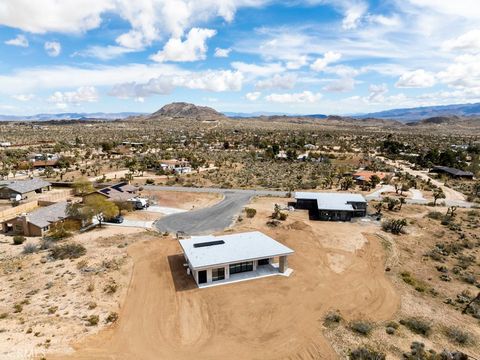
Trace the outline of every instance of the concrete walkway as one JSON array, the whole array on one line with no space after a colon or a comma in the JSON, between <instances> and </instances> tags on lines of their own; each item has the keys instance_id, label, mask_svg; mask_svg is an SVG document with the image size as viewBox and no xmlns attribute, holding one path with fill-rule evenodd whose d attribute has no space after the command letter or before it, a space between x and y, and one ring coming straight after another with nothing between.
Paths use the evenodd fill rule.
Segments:
<instances>
[{"instance_id":1,"label":"concrete walkway","mask_svg":"<svg viewBox=\"0 0 480 360\"><path fill-rule=\"evenodd\" d=\"M293 272L292 268L288 268L285 273L279 272L278 264L272 264L268 265L262 266L257 267L257 270L234 274L228 279L221 280L210 283L202 284L198 285L199 288L205 288L222 285L251 280L267 277L274 276L282 276L289 277Z\"/></svg>"}]
</instances>

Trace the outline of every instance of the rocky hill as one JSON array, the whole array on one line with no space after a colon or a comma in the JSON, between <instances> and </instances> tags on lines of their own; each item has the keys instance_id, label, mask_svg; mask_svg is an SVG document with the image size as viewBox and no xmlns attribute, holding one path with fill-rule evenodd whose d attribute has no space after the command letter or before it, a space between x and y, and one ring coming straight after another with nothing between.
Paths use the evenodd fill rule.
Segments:
<instances>
[{"instance_id":1,"label":"rocky hill","mask_svg":"<svg viewBox=\"0 0 480 360\"><path fill-rule=\"evenodd\" d=\"M159 110L147 117L148 119L163 118L167 117L174 118L192 119L202 121L215 121L227 119L226 116L218 112L212 108L203 106L198 106L193 104L182 102L173 102L175 103L168 104L164 106Z\"/></svg>"}]
</instances>

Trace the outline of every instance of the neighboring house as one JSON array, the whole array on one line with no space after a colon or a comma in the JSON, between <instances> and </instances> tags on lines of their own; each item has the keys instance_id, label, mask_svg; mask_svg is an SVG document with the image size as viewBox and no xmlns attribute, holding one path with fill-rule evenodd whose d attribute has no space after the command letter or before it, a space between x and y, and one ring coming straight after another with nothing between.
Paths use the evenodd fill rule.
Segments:
<instances>
[{"instance_id":1,"label":"neighboring house","mask_svg":"<svg viewBox=\"0 0 480 360\"><path fill-rule=\"evenodd\" d=\"M445 174L453 178L473 179L474 175L472 172L464 171L462 170L449 167L441 166L434 166L430 171L431 173L444 174Z\"/></svg>"},{"instance_id":2,"label":"neighboring house","mask_svg":"<svg viewBox=\"0 0 480 360\"><path fill-rule=\"evenodd\" d=\"M138 192L138 188L125 182L120 182L122 183L115 184L101 189L86 195L83 197L86 198L96 195L101 195L114 202L120 202L127 201L136 196L137 192Z\"/></svg>"},{"instance_id":3,"label":"neighboring house","mask_svg":"<svg viewBox=\"0 0 480 360\"><path fill-rule=\"evenodd\" d=\"M51 183L37 178L33 178L35 179L12 181L8 182L4 182L0 186L0 199L14 199L24 200L30 198L36 194L42 193L51 189Z\"/></svg>"},{"instance_id":4,"label":"neighboring house","mask_svg":"<svg viewBox=\"0 0 480 360\"><path fill-rule=\"evenodd\" d=\"M68 202L59 202L51 205L39 208L29 213L25 214L19 216L3 222L2 229L4 233L12 233L17 235L32 236L42 236L54 225L68 218L67 211Z\"/></svg>"},{"instance_id":5,"label":"neighboring house","mask_svg":"<svg viewBox=\"0 0 480 360\"><path fill-rule=\"evenodd\" d=\"M197 236L186 239L179 240L188 266L187 272L192 274L195 281L199 286L232 281L269 275L286 274L288 269L288 262L287 257L293 254L293 250L281 244L263 233L257 231L217 236ZM273 263L275 258L279 259L278 265Z\"/></svg>"},{"instance_id":6,"label":"neighboring house","mask_svg":"<svg viewBox=\"0 0 480 360\"><path fill-rule=\"evenodd\" d=\"M170 160L160 160L160 164L159 167L164 171L178 171L175 169L181 169L179 170L180 172L178 173L184 173L180 170L186 168L190 168L190 172L191 172L191 168L189 162L185 160L172 159Z\"/></svg>"},{"instance_id":7,"label":"neighboring house","mask_svg":"<svg viewBox=\"0 0 480 360\"><path fill-rule=\"evenodd\" d=\"M369 171L363 170L365 171L359 171L355 173L352 175L354 179L358 185L364 185L370 182L372 176L377 175L380 180L384 180L386 177L390 175L390 173Z\"/></svg>"},{"instance_id":8,"label":"neighboring house","mask_svg":"<svg viewBox=\"0 0 480 360\"><path fill-rule=\"evenodd\" d=\"M350 193L334 193L300 192L296 192L295 195L297 209L304 209L309 211L312 218L325 221L349 221L355 217L364 217L367 213L367 201L362 195Z\"/></svg>"}]
</instances>

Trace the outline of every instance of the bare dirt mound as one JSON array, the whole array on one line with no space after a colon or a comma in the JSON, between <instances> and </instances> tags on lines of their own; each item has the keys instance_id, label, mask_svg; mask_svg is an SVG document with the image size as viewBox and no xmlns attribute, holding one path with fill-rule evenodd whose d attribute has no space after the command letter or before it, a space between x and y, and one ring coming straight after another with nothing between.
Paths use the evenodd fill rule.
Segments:
<instances>
[{"instance_id":1,"label":"bare dirt mound","mask_svg":"<svg viewBox=\"0 0 480 360\"><path fill-rule=\"evenodd\" d=\"M177 241L166 238L134 244L128 251L135 263L130 286L120 314L120 319L114 327L73 345L78 351L70 356L62 355L48 359L113 359L117 360L138 359L148 360L167 359L223 359L227 358L250 359L334 359L339 357L323 335L323 319L327 310L338 309L346 319L357 318L359 313L374 321L390 319L399 307L399 298L385 275L382 246L376 237L369 237L362 247L352 251L346 251L329 243L323 244L324 239L335 233L338 224L322 225L331 232L320 236L318 230L306 224L302 214L292 214L284 227L269 230L264 223L270 212L260 211L253 220L258 228L296 251L289 262L294 271L289 278L277 276L199 290L183 268L184 260ZM329 253L341 253L348 262L339 273L331 269L327 257ZM237 230L244 231L251 224L246 220ZM340 225L342 236L347 228Z\"/></svg>"}]
</instances>

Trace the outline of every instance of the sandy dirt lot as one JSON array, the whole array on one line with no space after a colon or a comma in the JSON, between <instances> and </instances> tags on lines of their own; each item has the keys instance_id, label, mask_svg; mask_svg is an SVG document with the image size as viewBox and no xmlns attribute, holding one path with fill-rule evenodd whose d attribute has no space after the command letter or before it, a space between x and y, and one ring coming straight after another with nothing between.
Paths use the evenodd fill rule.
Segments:
<instances>
[{"instance_id":1,"label":"sandy dirt lot","mask_svg":"<svg viewBox=\"0 0 480 360\"><path fill-rule=\"evenodd\" d=\"M75 260L52 260L47 258L48 249L34 254L22 255L23 246L12 246L11 238L2 236L0 243L0 314L4 314L0 320L0 359L28 359L35 354L39 355L51 351L70 351L69 343L80 337L96 332L106 325L105 320L109 313L118 311L121 299L125 298L133 263L131 258L127 256L126 250L128 245L134 242L142 230L126 228L121 230L112 228L103 228L75 236L72 241L84 245L87 250L85 255ZM88 326L87 318L93 315L100 316L98 325ZM117 288L112 294L105 291L107 285L113 285ZM39 243L39 238L29 238L26 243ZM20 304L21 308L14 306Z\"/></svg>"},{"instance_id":2,"label":"sandy dirt lot","mask_svg":"<svg viewBox=\"0 0 480 360\"><path fill-rule=\"evenodd\" d=\"M166 191L142 190L142 195L154 200L158 206L169 207L187 210L197 209L211 206L220 201L223 197L219 194L211 193L198 193L180 192Z\"/></svg>"},{"instance_id":3,"label":"sandy dirt lot","mask_svg":"<svg viewBox=\"0 0 480 360\"><path fill-rule=\"evenodd\" d=\"M285 202L285 199L257 199L251 204L258 212L254 219L246 219L236 225L234 231L261 230L295 250L289 262L294 271L290 278L274 277L197 290L193 280L186 273L182 265L184 261L177 241L166 237L155 240L139 241L128 248L134 267L129 289L120 312L120 318L115 326L74 344L77 352L68 356L61 354L48 359L222 359L232 357L247 359L330 359L338 357L323 335L323 316L329 309L338 309L348 318L364 316L376 321L390 319L399 307L399 297L385 275L383 249L379 238L373 234L379 229L376 225L363 223L350 224L309 222L305 212L292 213L280 227L272 229L265 225L275 202Z\"/></svg>"}]
</instances>

